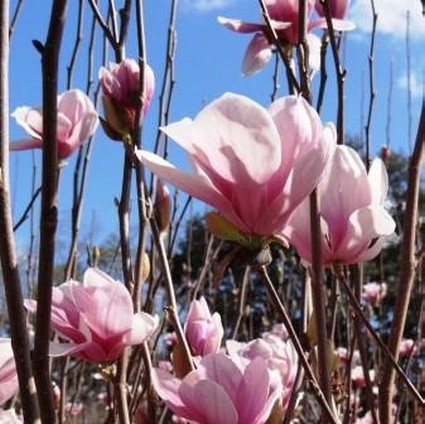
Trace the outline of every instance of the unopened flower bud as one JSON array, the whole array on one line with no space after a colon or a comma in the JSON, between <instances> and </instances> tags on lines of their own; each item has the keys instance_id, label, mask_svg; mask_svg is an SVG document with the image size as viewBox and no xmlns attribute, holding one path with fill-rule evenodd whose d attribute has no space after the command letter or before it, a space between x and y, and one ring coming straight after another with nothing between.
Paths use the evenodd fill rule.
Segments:
<instances>
[{"instance_id":1,"label":"unopened flower bud","mask_svg":"<svg viewBox=\"0 0 425 424\"><path fill-rule=\"evenodd\" d=\"M120 63L110 63L108 67L101 67L99 71L99 78L103 96L103 102L105 117L101 121L103 127L106 134L113 140L122 140L124 136L132 132L135 124L136 111L139 106L140 80L140 71L138 63L132 59L126 59ZM142 113L146 112L153 96L155 80L152 69L146 64L144 71L144 90L142 102Z\"/></svg>"},{"instance_id":2,"label":"unopened flower bud","mask_svg":"<svg viewBox=\"0 0 425 424\"><path fill-rule=\"evenodd\" d=\"M169 190L167 186L160 180L158 180L156 192L155 207L155 214L159 230L162 233L166 231L168 227L170 222L171 206L171 199Z\"/></svg>"}]
</instances>

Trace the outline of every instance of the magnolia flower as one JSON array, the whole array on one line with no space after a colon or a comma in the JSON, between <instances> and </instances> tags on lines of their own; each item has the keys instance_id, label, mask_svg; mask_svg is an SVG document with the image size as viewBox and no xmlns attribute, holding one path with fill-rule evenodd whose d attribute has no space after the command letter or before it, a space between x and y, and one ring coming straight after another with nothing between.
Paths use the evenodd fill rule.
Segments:
<instances>
[{"instance_id":1,"label":"magnolia flower","mask_svg":"<svg viewBox=\"0 0 425 424\"><path fill-rule=\"evenodd\" d=\"M321 214L322 242L322 264L329 265L335 263L351 264L368 261L378 255L384 245L385 237L393 233L395 226L394 220L384 209L384 202L388 187L388 179L384 164L380 159L375 159L372 164L368 175L360 157L353 149L347 146L337 146L333 159L318 187ZM310 263L312 253L310 227L309 202L307 198L292 216L284 232L288 240L292 243L303 260Z\"/></svg>"},{"instance_id":2,"label":"magnolia flower","mask_svg":"<svg viewBox=\"0 0 425 424\"><path fill-rule=\"evenodd\" d=\"M82 91L76 89L67 91L58 96L57 107L57 121L56 134L58 146L58 158L63 159L68 157L83 144L85 140L94 134L98 124L98 117L94 106L92 102ZM15 151L39 148L43 148L43 122L42 109L33 107L23 106L17 108L12 114L18 124L27 131L31 138L17 141L10 143L10 150Z\"/></svg>"},{"instance_id":3,"label":"magnolia flower","mask_svg":"<svg viewBox=\"0 0 425 424\"><path fill-rule=\"evenodd\" d=\"M333 18L339 19L341 20L345 19L350 4L350 0L328 0L330 15ZM324 9L321 3L321 0L316 0L315 5L315 9L319 16L325 16Z\"/></svg>"},{"instance_id":4,"label":"magnolia flower","mask_svg":"<svg viewBox=\"0 0 425 424\"><path fill-rule=\"evenodd\" d=\"M185 335L192 352L196 356L204 356L211 353L216 353L219 351L224 332L220 315L216 312L211 315L208 305L204 297L202 297L198 300L195 300L191 303L184 328Z\"/></svg>"},{"instance_id":5,"label":"magnolia flower","mask_svg":"<svg viewBox=\"0 0 425 424\"><path fill-rule=\"evenodd\" d=\"M0 405L4 404L8 400L18 392L19 386L17 373L15 361L10 338L0 338Z\"/></svg>"},{"instance_id":6,"label":"magnolia flower","mask_svg":"<svg viewBox=\"0 0 425 424\"><path fill-rule=\"evenodd\" d=\"M135 124L135 118L138 105L138 99L140 91L140 69L138 63L132 59L126 59L119 63L110 63L108 67L101 67L99 71L99 80L103 95L103 101L105 116L101 121L103 127L108 136L115 140L122 140L124 136L132 132ZM145 65L144 72L144 83L143 112L147 111L153 95L155 82L154 74L150 66Z\"/></svg>"},{"instance_id":7,"label":"magnolia flower","mask_svg":"<svg viewBox=\"0 0 425 424\"><path fill-rule=\"evenodd\" d=\"M378 303L386 296L387 292L387 287L386 283L380 284L376 282L372 282L364 285L363 287L362 298L366 301L372 305L376 305Z\"/></svg>"},{"instance_id":8,"label":"magnolia flower","mask_svg":"<svg viewBox=\"0 0 425 424\"><path fill-rule=\"evenodd\" d=\"M363 368L361 365L357 365L352 368L351 373L351 379L356 388L360 389L366 387L366 379ZM370 380L372 383L375 379L375 371L372 369L368 370Z\"/></svg>"},{"instance_id":9,"label":"magnolia flower","mask_svg":"<svg viewBox=\"0 0 425 424\"><path fill-rule=\"evenodd\" d=\"M9 409L5 410L1 410L0 413L0 424L23 424L24 422L22 418L15 413L17 412L13 409Z\"/></svg>"},{"instance_id":10,"label":"magnolia flower","mask_svg":"<svg viewBox=\"0 0 425 424\"><path fill-rule=\"evenodd\" d=\"M244 22L240 20L219 17L218 22L227 28L238 33L255 33L245 53L242 66L244 75L250 75L260 70L267 64L271 57L273 46L269 31L266 23L256 23ZM299 40L299 0L265 0L265 4L273 27L280 43L286 46L290 46L298 44ZM311 20L310 16L314 6L315 0L307 0L307 30L310 31L317 27L327 28L326 19L322 17L318 19ZM351 23L334 18L333 22L334 28L341 31L350 30L354 28Z\"/></svg>"},{"instance_id":11,"label":"magnolia flower","mask_svg":"<svg viewBox=\"0 0 425 424\"><path fill-rule=\"evenodd\" d=\"M289 401L295 381L298 367L298 356L294 346L290 340L283 340L282 338L271 333L265 333L262 337L253 340L247 343L243 343L232 340L227 340L226 345L227 350L231 358L237 363L241 361L242 365L259 357L265 360L270 371L277 374L281 382L281 394L280 398L282 407L285 409Z\"/></svg>"},{"instance_id":12,"label":"magnolia flower","mask_svg":"<svg viewBox=\"0 0 425 424\"><path fill-rule=\"evenodd\" d=\"M275 402L279 399L281 389L279 381L271 377L264 359L260 357L248 362L245 367L240 367L227 356L221 353L204 356L198 365L197 369L187 374L183 380L177 379L167 372L153 368L152 373L152 383L157 393L171 410L180 417L202 424L228 424L247 423L258 424L265 423L270 415Z\"/></svg>"},{"instance_id":13,"label":"magnolia flower","mask_svg":"<svg viewBox=\"0 0 425 424\"><path fill-rule=\"evenodd\" d=\"M102 363L117 359L126 346L140 344L149 338L155 330L158 324L158 318L142 312L138 314L133 314L133 306L130 294L123 284L114 280L106 274L95 268L90 268L85 272L83 283L71 280L53 289L51 323L52 329L65 339L70 341L66 343L51 342L50 352L52 356L60 356L69 355L87 360L94 363ZM35 312L37 304L34 300L26 300L25 305L31 312Z\"/></svg>"},{"instance_id":14,"label":"magnolia flower","mask_svg":"<svg viewBox=\"0 0 425 424\"><path fill-rule=\"evenodd\" d=\"M414 354L416 352L414 340L410 339L403 339L400 344L399 353L400 358L408 358Z\"/></svg>"},{"instance_id":15,"label":"magnolia flower","mask_svg":"<svg viewBox=\"0 0 425 424\"><path fill-rule=\"evenodd\" d=\"M161 129L185 149L194 168L193 173L188 173L178 169L158 155L143 150L135 151L138 158L157 176L210 205L219 211L224 222L210 221L217 227L214 232L220 232L225 227L227 238L243 243L258 236L263 238L279 234L295 208L314 188L321 177L326 163L334 147L333 134L328 127L324 129L317 113L302 97L290 96L273 102L267 110L245 96L227 93L204 108L194 120L187 118Z\"/></svg>"}]
</instances>

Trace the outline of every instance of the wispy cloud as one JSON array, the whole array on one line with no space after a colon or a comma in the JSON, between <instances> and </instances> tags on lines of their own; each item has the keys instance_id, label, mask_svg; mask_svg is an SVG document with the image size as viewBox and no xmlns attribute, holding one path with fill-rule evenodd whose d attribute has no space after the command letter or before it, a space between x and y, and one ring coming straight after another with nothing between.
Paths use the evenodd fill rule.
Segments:
<instances>
[{"instance_id":1,"label":"wispy cloud","mask_svg":"<svg viewBox=\"0 0 425 424\"><path fill-rule=\"evenodd\" d=\"M215 10L219 10L228 7L234 3L234 0L183 0L183 4L186 9L190 9L199 12L207 12Z\"/></svg>"},{"instance_id":2,"label":"wispy cloud","mask_svg":"<svg viewBox=\"0 0 425 424\"><path fill-rule=\"evenodd\" d=\"M424 76L416 73L412 73L410 79L410 88L412 97L417 98L421 98L424 93ZM409 90L409 83L407 74L406 74L399 77L396 82L396 86L404 90Z\"/></svg>"},{"instance_id":3,"label":"wispy cloud","mask_svg":"<svg viewBox=\"0 0 425 424\"><path fill-rule=\"evenodd\" d=\"M378 17L377 24L377 31L395 38L405 38L406 34L406 21L407 11L409 11L410 27L410 36L412 40L424 38L425 34L425 19L422 15L422 6L420 0L374 0L375 6ZM356 0L352 2L350 14L350 20L356 23L358 30L365 33L370 33L372 26L372 12L370 0Z\"/></svg>"}]
</instances>

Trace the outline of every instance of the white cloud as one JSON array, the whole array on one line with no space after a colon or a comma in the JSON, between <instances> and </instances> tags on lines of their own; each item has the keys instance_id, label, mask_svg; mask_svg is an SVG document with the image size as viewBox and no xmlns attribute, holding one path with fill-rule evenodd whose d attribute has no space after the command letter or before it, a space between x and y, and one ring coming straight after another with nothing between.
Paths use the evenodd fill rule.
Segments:
<instances>
[{"instance_id":1,"label":"white cloud","mask_svg":"<svg viewBox=\"0 0 425 424\"><path fill-rule=\"evenodd\" d=\"M424 93L424 77L416 73L412 73L410 79L410 85L411 93L412 97L417 98L421 98ZM398 87L404 90L408 90L408 78L407 73L397 79L396 83L397 87Z\"/></svg>"},{"instance_id":2,"label":"white cloud","mask_svg":"<svg viewBox=\"0 0 425 424\"><path fill-rule=\"evenodd\" d=\"M187 9L191 9L200 12L207 12L215 10L223 9L233 4L234 0L183 0L183 4Z\"/></svg>"},{"instance_id":3,"label":"white cloud","mask_svg":"<svg viewBox=\"0 0 425 424\"><path fill-rule=\"evenodd\" d=\"M425 35L425 17L422 16L422 6L420 0L374 0L376 12L378 16L377 25L377 31L381 33L389 35L395 38L400 38L404 39L406 35L406 16L408 10L410 15L410 36L412 40L417 39L422 39ZM371 0L353 0L349 17L357 26L361 32L370 33L372 28L372 15Z\"/></svg>"}]
</instances>

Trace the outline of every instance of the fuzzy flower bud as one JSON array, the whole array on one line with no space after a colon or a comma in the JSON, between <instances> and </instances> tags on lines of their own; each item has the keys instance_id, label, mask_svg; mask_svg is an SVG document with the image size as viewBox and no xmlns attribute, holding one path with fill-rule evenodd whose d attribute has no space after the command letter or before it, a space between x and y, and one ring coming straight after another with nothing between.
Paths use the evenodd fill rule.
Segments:
<instances>
[{"instance_id":1,"label":"fuzzy flower bud","mask_svg":"<svg viewBox=\"0 0 425 424\"><path fill-rule=\"evenodd\" d=\"M124 136L132 132L135 124L136 111L139 106L140 78L140 71L138 63L132 59L126 59L120 63L110 63L108 67L101 67L99 71L99 79L103 95L103 102L105 117L101 121L104 130L109 137L114 140L123 140ZM146 112L153 96L155 81L152 69L146 64L144 71L144 96L142 100L142 114Z\"/></svg>"},{"instance_id":2,"label":"fuzzy flower bud","mask_svg":"<svg viewBox=\"0 0 425 424\"><path fill-rule=\"evenodd\" d=\"M211 353L217 353L220 348L221 342L224 332L220 316L216 311L212 316L205 299L202 296L200 299L192 302L190 306L184 329L187 340L194 355L199 356L204 356Z\"/></svg>"}]
</instances>

